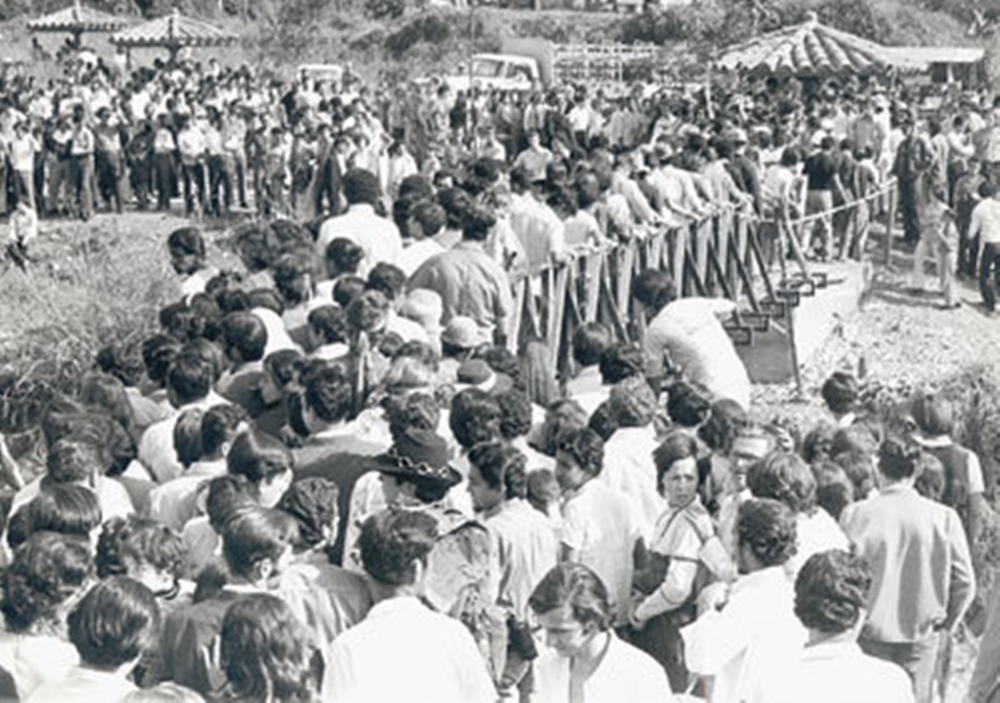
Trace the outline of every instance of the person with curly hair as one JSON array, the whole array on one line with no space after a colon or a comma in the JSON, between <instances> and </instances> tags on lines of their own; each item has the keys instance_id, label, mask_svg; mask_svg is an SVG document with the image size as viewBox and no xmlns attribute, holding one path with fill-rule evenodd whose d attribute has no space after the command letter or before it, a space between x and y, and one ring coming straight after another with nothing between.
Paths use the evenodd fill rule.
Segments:
<instances>
[{"instance_id":1,"label":"person with curly hair","mask_svg":"<svg viewBox=\"0 0 1000 703\"><path fill-rule=\"evenodd\" d=\"M747 474L747 484L755 498L770 498L783 503L796 515L797 529L797 550L795 555L785 563L786 572L793 581L803 563L814 554L832 549L848 550L849 543L841 528L828 513L817 506L817 484L812 471L798 455L789 452L775 451L751 466Z\"/></svg>"},{"instance_id":2,"label":"person with curly hair","mask_svg":"<svg viewBox=\"0 0 1000 703\"><path fill-rule=\"evenodd\" d=\"M4 616L5 630L0 637L0 700L24 700L36 689L46 683L61 679L79 660L65 633L65 620L69 611L83 593L93 574L93 566L87 539L48 532L40 532L31 536L15 552L13 561L0 578L0 611Z\"/></svg>"},{"instance_id":3,"label":"person with curly hair","mask_svg":"<svg viewBox=\"0 0 1000 703\"><path fill-rule=\"evenodd\" d=\"M725 593L725 586L708 589L700 601L701 614L695 622L681 631L685 647L685 660L691 672L712 679L712 703L762 702L771 700L772 688L784 680L784 668L797 658L806 640L806 631L793 614L794 593L783 566L795 553L797 534L795 515L783 503L769 499L752 499L740 505L737 523L737 551L740 576Z\"/></svg>"},{"instance_id":4,"label":"person with curly hair","mask_svg":"<svg viewBox=\"0 0 1000 703\"><path fill-rule=\"evenodd\" d=\"M806 700L817 703L848 701L859 703L913 703L914 699L909 679L901 668L863 653L856 640L864 623L865 608L872 582L871 572L863 559L846 551L835 549L814 554L803 564L795 583L795 614L808 631L809 641L798 660L787 670L774 703L789 703Z\"/></svg>"},{"instance_id":5,"label":"person with curly hair","mask_svg":"<svg viewBox=\"0 0 1000 703\"><path fill-rule=\"evenodd\" d=\"M221 663L226 675L227 686L221 701L247 703L318 703L323 669L323 661L320 651L307 630L285 603L274 595L252 594L228 607L222 622L221 637Z\"/></svg>"}]
</instances>

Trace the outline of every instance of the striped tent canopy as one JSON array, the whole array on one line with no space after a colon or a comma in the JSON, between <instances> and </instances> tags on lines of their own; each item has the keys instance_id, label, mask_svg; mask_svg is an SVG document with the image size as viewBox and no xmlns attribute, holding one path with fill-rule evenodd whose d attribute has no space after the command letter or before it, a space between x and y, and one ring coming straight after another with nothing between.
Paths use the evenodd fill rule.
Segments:
<instances>
[{"instance_id":1,"label":"striped tent canopy","mask_svg":"<svg viewBox=\"0 0 1000 703\"><path fill-rule=\"evenodd\" d=\"M756 73L818 77L840 74L874 74L892 67L904 70L913 69L903 57L878 44L819 23L815 15L811 13L806 22L774 31L739 44L723 52L715 65L726 70L743 70Z\"/></svg>"},{"instance_id":2,"label":"striped tent canopy","mask_svg":"<svg viewBox=\"0 0 1000 703\"><path fill-rule=\"evenodd\" d=\"M176 9L172 14L123 30L112 35L111 42L118 46L129 48L152 47L161 47L169 49L172 54L185 47L215 47L228 45L237 41L239 36L214 26L182 15Z\"/></svg>"},{"instance_id":3,"label":"striped tent canopy","mask_svg":"<svg viewBox=\"0 0 1000 703\"><path fill-rule=\"evenodd\" d=\"M83 6L77 1L71 6L50 14L39 17L28 22L28 29L32 32L57 32L78 34L86 32L112 32L126 26L127 22L124 18Z\"/></svg>"}]
</instances>

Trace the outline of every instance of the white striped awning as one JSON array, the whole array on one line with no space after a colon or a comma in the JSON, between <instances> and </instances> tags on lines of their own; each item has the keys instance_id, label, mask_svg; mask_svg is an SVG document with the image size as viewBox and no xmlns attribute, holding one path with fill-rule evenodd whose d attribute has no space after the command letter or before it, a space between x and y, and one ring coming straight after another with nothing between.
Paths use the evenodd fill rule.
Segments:
<instances>
[{"instance_id":1,"label":"white striped awning","mask_svg":"<svg viewBox=\"0 0 1000 703\"><path fill-rule=\"evenodd\" d=\"M30 32L113 32L127 25L127 19L103 12L75 3L74 5L29 21L27 25Z\"/></svg>"},{"instance_id":2,"label":"white striped awning","mask_svg":"<svg viewBox=\"0 0 1000 703\"><path fill-rule=\"evenodd\" d=\"M111 38L111 42L118 46L129 47L165 47L175 49L183 47L212 47L228 45L237 41L239 36L207 23L184 16L176 11L171 14L115 33Z\"/></svg>"}]
</instances>

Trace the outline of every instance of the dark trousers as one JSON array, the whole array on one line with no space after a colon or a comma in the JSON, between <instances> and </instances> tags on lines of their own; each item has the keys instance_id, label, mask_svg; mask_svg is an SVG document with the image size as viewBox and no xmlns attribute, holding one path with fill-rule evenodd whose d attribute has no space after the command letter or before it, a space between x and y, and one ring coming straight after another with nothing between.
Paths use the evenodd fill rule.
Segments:
<instances>
[{"instance_id":1,"label":"dark trousers","mask_svg":"<svg viewBox=\"0 0 1000 703\"><path fill-rule=\"evenodd\" d=\"M120 214L122 212L125 198L124 166L121 153L98 151L96 155L97 179L100 196Z\"/></svg>"},{"instance_id":2,"label":"dark trousers","mask_svg":"<svg viewBox=\"0 0 1000 703\"><path fill-rule=\"evenodd\" d=\"M153 155L136 157L131 161L128 171L130 184L137 201L140 210L147 209L150 195L153 191Z\"/></svg>"},{"instance_id":3,"label":"dark trousers","mask_svg":"<svg viewBox=\"0 0 1000 703\"><path fill-rule=\"evenodd\" d=\"M228 214L232 208L233 188L233 183L235 176L235 162L231 157L219 155L213 155L208 158L209 199L211 212L215 215Z\"/></svg>"},{"instance_id":4,"label":"dark trousers","mask_svg":"<svg viewBox=\"0 0 1000 703\"><path fill-rule=\"evenodd\" d=\"M665 669L673 693L685 693L688 687L690 675L685 663L683 639L680 634L680 627L693 621L693 617L680 617L678 612L668 612L654 617L647 621L642 630L636 630L630 627L624 628L620 633L625 639L654 658Z\"/></svg>"},{"instance_id":5,"label":"dark trousers","mask_svg":"<svg viewBox=\"0 0 1000 703\"><path fill-rule=\"evenodd\" d=\"M990 311L994 311L996 307L996 296L997 288L1000 284L1000 245L993 243L985 243L981 253L979 273L979 285L984 304Z\"/></svg>"},{"instance_id":6,"label":"dark trousers","mask_svg":"<svg viewBox=\"0 0 1000 703\"><path fill-rule=\"evenodd\" d=\"M189 164L182 164L183 190L186 213L190 215L195 211L195 203L197 202L199 212L203 211L205 202L205 172L204 165L200 162Z\"/></svg>"},{"instance_id":7,"label":"dark trousers","mask_svg":"<svg viewBox=\"0 0 1000 703\"><path fill-rule=\"evenodd\" d=\"M94 194L93 190L94 178L94 158L92 153L84 155L73 155L70 159L70 181L77 215L83 220L87 220L93 215L94 203Z\"/></svg>"},{"instance_id":8,"label":"dark trousers","mask_svg":"<svg viewBox=\"0 0 1000 703\"><path fill-rule=\"evenodd\" d=\"M920 236L920 209L922 202L922 193L923 185L922 178L914 179L899 179L898 184L899 203L903 224L905 241L909 243L916 243Z\"/></svg>"},{"instance_id":9,"label":"dark trousers","mask_svg":"<svg viewBox=\"0 0 1000 703\"><path fill-rule=\"evenodd\" d=\"M955 204L956 219L959 236L957 267L959 273L974 277L977 273L977 264L979 245L979 237L970 238L968 235L971 223L971 215L974 204L962 201Z\"/></svg>"},{"instance_id":10,"label":"dark trousers","mask_svg":"<svg viewBox=\"0 0 1000 703\"><path fill-rule=\"evenodd\" d=\"M154 156L154 177L157 193L157 210L168 210L170 206L170 201L174 191L174 183L175 175L173 155L168 153L156 153Z\"/></svg>"}]
</instances>

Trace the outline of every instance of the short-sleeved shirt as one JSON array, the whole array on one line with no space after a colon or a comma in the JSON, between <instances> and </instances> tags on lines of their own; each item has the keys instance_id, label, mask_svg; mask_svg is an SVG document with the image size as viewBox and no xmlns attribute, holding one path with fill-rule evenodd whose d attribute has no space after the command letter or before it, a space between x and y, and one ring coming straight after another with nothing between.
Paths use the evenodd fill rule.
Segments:
<instances>
[{"instance_id":1,"label":"short-sleeved shirt","mask_svg":"<svg viewBox=\"0 0 1000 703\"><path fill-rule=\"evenodd\" d=\"M822 151L808 157L804 165L804 173L807 177L808 189L821 191L832 190L834 178L836 174L836 164L833 158L828 152Z\"/></svg>"},{"instance_id":2,"label":"short-sleeved shirt","mask_svg":"<svg viewBox=\"0 0 1000 703\"><path fill-rule=\"evenodd\" d=\"M453 317L460 316L472 317L482 328L492 330L500 326L502 332L513 307L511 287L507 274L481 247L472 242L462 241L449 250L430 259L421 266L411 278L408 286L409 290L424 288L435 291L441 296L443 304L442 324L447 324Z\"/></svg>"}]
</instances>

